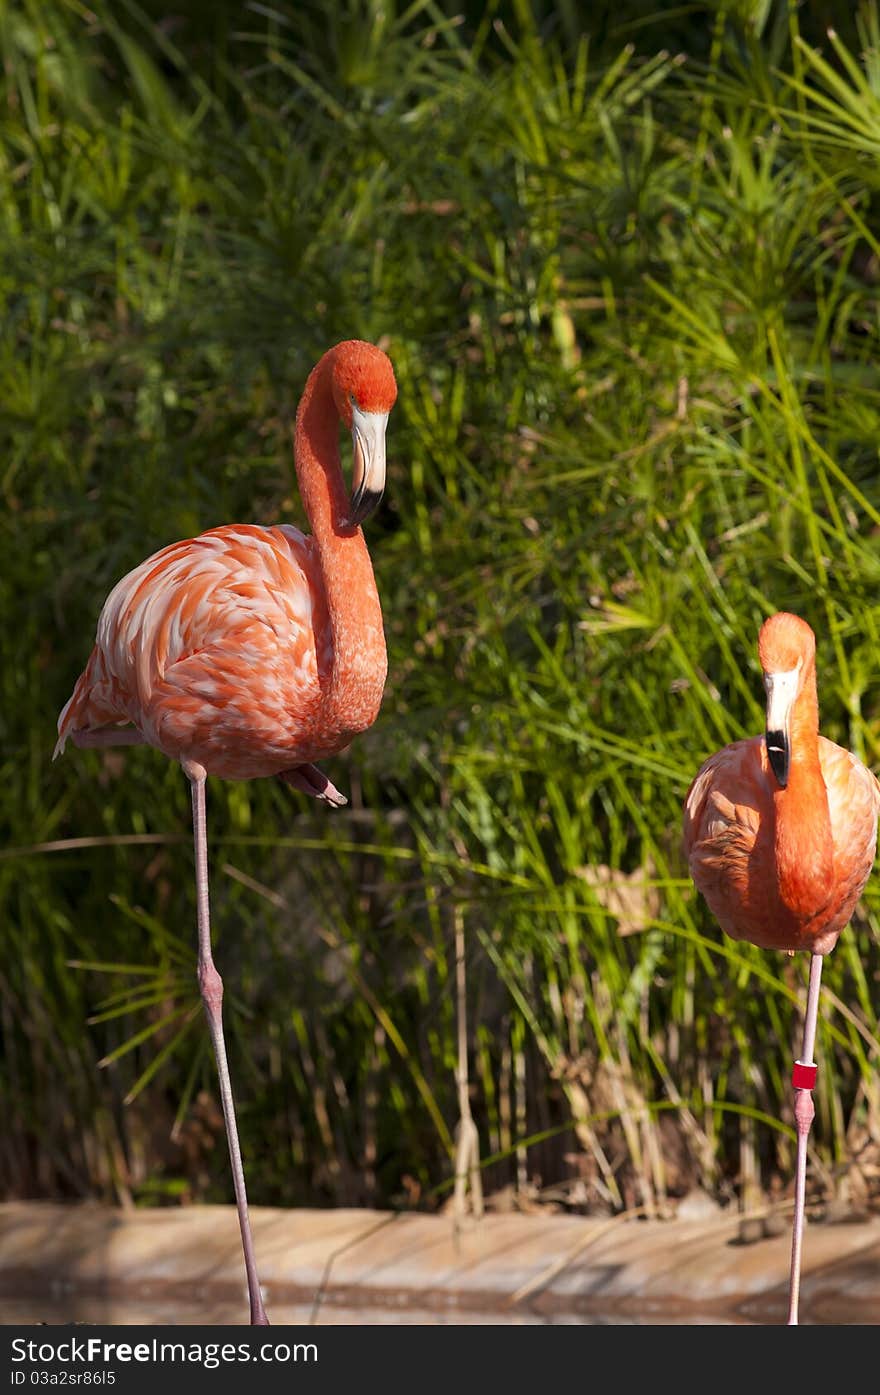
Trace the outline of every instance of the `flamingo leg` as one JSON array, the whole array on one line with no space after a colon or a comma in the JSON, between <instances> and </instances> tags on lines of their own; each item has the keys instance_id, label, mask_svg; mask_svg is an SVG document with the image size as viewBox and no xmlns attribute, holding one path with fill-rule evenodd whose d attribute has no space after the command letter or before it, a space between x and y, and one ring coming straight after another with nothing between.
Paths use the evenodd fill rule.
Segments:
<instances>
[{"instance_id":1,"label":"flamingo leg","mask_svg":"<svg viewBox=\"0 0 880 1395\"><path fill-rule=\"evenodd\" d=\"M349 802L314 764L304 764L281 772L277 778L305 793L335 807L342 807Z\"/></svg>"},{"instance_id":2,"label":"flamingo leg","mask_svg":"<svg viewBox=\"0 0 880 1395\"><path fill-rule=\"evenodd\" d=\"M238 1135L222 1022L223 982L213 962L210 931L205 793L206 773L203 767L193 762L183 762L183 768L190 781L192 797L197 894L198 944L198 977L200 990L208 1021L217 1065L221 1099L227 1135L248 1286L251 1325L269 1325L264 1307L259 1283L249 1217L244 1172Z\"/></svg>"},{"instance_id":3,"label":"flamingo leg","mask_svg":"<svg viewBox=\"0 0 880 1395\"><path fill-rule=\"evenodd\" d=\"M805 1211L805 1197L808 1139L815 1112L812 1095L816 1069L813 1057L816 1034L823 956L812 953L801 1057L795 1064L793 1078L795 1085L795 1113L797 1136L795 1207L793 1224L788 1325L798 1325L798 1305L799 1301L802 1245ZM811 1075L813 1084L798 1086L798 1078L809 1080Z\"/></svg>"}]
</instances>

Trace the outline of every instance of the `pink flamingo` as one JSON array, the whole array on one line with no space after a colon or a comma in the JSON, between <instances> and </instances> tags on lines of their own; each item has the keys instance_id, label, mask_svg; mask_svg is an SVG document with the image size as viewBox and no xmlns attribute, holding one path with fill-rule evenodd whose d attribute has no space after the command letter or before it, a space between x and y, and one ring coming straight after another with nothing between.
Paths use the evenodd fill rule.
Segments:
<instances>
[{"instance_id":1,"label":"pink flamingo","mask_svg":"<svg viewBox=\"0 0 880 1395\"><path fill-rule=\"evenodd\" d=\"M705 761L687 793L684 808L684 848L692 878L724 930L732 938L788 953L808 948L811 958L802 1052L793 1069L797 1134L796 1182L790 1278L789 1325L797 1325L798 1317L808 1138L814 1114L812 1095L818 1069L813 1060L823 955L830 953L851 916L873 866L876 851L880 788L873 774L853 755L819 735L814 632L793 614L777 613L763 623L757 644L768 699L765 736L734 742Z\"/></svg>"},{"instance_id":2,"label":"pink flamingo","mask_svg":"<svg viewBox=\"0 0 880 1395\"><path fill-rule=\"evenodd\" d=\"M380 501L386 480L385 429L397 392L392 365L382 350L361 341L344 341L327 352L309 375L296 416L295 463L300 491L312 530L310 538L292 526L229 525L165 547L121 579L103 605L92 655L58 721L57 756L68 738L81 747L147 743L181 764L191 786L197 887L198 979L216 1058L246 1270L252 1324L267 1324L258 1278L222 1023L222 982L212 959L209 913L205 788L207 774L236 779L274 776L335 807L347 802L313 762L343 750L378 715L387 671L382 614L368 550L360 526ZM351 498L347 495L339 460L339 421L351 431L354 457Z\"/></svg>"}]
</instances>

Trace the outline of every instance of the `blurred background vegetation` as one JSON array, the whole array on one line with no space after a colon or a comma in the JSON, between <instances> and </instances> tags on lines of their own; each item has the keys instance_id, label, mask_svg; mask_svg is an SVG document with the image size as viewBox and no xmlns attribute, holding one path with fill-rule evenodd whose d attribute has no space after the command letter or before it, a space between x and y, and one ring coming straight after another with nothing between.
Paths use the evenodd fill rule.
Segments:
<instances>
[{"instance_id":1,"label":"blurred background vegetation","mask_svg":"<svg viewBox=\"0 0 880 1395\"><path fill-rule=\"evenodd\" d=\"M455 935L465 942L471 1104L493 1204L669 1211L695 1185L735 1205L781 1194L793 1162L789 1068L799 1040L806 963L725 940L688 880L679 847L682 796L701 761L717 747L763 726L755 634L767 612L793 608L817 628L823 731L880 767L880 387L880 21L875 3L474 3L0 0L0 327L2 750L0 1184L4 1196L93 1197L148 1204L232 1197L212 1060L195 985L195 916L188 786L180 771L153 750L52 753L56 717L86 659L103 597L123 573L162 544L229 520L304 522L292 467L289 427L307 371L332 342L357 335L382 343L394 360L401 392L389 426L389 489L367 532L385 612L391 674L379 722L327 771L352 802L334 814L269 781L208 785L214 926L252 1201L269 1204L441 1205L449 1195L457 1109ZM875 881L825 969L811 1196L865 1209L880 1199L880 883Z\"/></svg>"}]
</instances>

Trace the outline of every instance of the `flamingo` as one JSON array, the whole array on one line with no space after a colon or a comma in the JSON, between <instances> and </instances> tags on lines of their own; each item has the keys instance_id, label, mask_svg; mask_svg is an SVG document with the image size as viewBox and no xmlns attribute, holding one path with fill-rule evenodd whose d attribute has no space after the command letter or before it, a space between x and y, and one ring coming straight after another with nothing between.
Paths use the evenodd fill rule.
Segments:
<instances>
[{"instance_id":1,"label":"flamingo","mask_svg":"<svg viewBox=\"0 0 880 1395\"><path fill-rule=\"evenodd\" d=\"M872 870L876 851L880 789L877 779L855 756L819 735L815 636L810 626L797 616L782 611L766 619L759 633L758 650L767 698L765 735L735 742L708 758L697 774L685 798L683 846L692 879L728 936L787 953L808 948L811 959L801 1055L792 1068L797 1134L795 1204L792 1237L788 1325L797 1325L805 1202L807 1144L814 1113L812 1094L818 1071L813 1060L823 957L833 949L854 908Z\"/></svg>"},{"instance_id":2,"label":"flamingo","mask_svg":"<svg viewBox=\"0 0 880 1395\"><path fill-rule=\"evenodd\" d=\"M307 536L293 526L228 525L173 544L152 555L117 583L104 603L91 656L58 720L57 757L69 737L79 747L149 744L181 764L191 786L197 898L198 980L216 1058L253 1325L268 1325L258 1277L222 1022L222 981L213 962L210 933L205 790L207 775L243 779L273 776L334 807L348 802L313 762L341 751L376 720L388 671L382 614L369 554L360 526L382 498L386 473L385 430L397 392L391 361L378 347L354 339L338 344L323 355L307 380L297 412L294 442L296 477L313 534ZM338 438L340 422L351 432L353 447L352 493L348 498L340 465Z\"/></svg>"}]
</instances>

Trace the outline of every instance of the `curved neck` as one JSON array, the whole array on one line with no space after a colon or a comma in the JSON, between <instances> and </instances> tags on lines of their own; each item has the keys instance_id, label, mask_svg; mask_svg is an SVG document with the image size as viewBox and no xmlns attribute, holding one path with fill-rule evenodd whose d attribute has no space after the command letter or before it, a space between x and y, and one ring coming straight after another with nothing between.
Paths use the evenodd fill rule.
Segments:
<instances>
[{"instance_id":1,"label":"curved neck","mask_svg":"<svg viewBox=\"0 0 880 1395\"><path fill-rule=\"evenodd\" d=\"M826 787L821 768L818 739L818 705L815 668L811 666L792 711L790 730L790 766L787 787L774 792L775 828L774 840L780 896L785 905L795 912L807 911L824 902L833 879L833 843Z\"/></svg>"},{"instance_id":2,"label":"curved neck","mask_svg":"<svg viewBox=\"0 0 880 1395\"><path fill-rule=\"evenodd\" d=\"M341 528L347 507L347 497L339 456L338 441L339 421L332 390L332 361L326 355L312 371L306 383L297 411L294 442L294 459L300 492L314 537L320 548L338 537L351 538L353 530Z\"/></svg>"},{"instance_id":3,"label":"curved neck","mask_svg":"<svg viewBox=\"0 0 880 1395\"><path fill-rule=\"evenodd\" d=\"M297 412L294 443L295 465L300 492L311 527L324 591L330 629L332 658L322 699L322 727L328 735L359 729L357 713L372 703L378 683L377 711L385 676L385 646L381 609L369 554L361 529L343 524L350 504L339 458L339 418L332 391L332 356L326 354L309 376Z\"/></svg>"}]
</instances>

